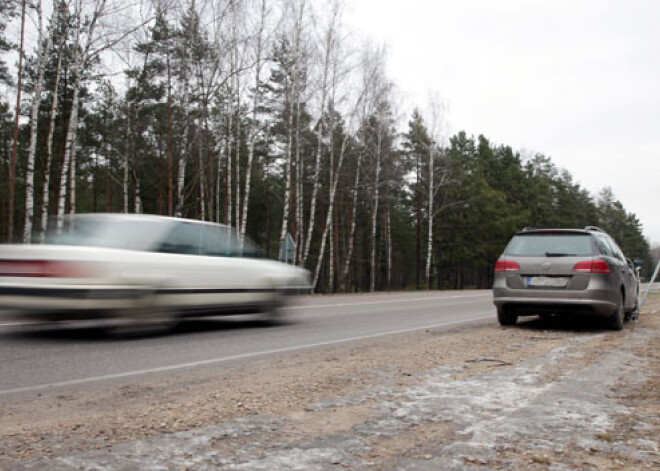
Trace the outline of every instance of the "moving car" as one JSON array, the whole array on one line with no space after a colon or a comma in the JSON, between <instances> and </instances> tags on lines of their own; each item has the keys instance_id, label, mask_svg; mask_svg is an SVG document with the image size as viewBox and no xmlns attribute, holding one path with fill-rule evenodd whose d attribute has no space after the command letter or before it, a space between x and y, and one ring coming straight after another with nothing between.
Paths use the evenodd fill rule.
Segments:
<instances>
[{"instance_id":1,"label":"moving car","mask_svg":"<svg viewBox=\"0 0 660 471\"><path fill-rule=\"evenodd\" d=\"M310 291L309 275L306 270L279 262L255 258L258 252L249 240L239 242L232 228L220 224L152 215L118 214L81 214L66 217L62 226L48 235L45 244L0 245L0 307L15 311L22 318L53 321L83 319L127 319L132 321L166 323L188 314L226 314L259 312L273 317L290 295Z\"/></svg>"},{"instance_id":2,"label":"moving car","mask_svg":"<svg viewBox=\"0 0 660 471\"><path fill-rule=\"evenodd\" d=\"M514 325L519 316L559 314L588 314L605 317L610 327L615 330L622 329L625 318L636 314L638 303L639 283L635 264L625 257L613 238L598 227L588 226L583 229L526 229L515 234L496 264L493 291L493 299L500 325Z\"/></svg>"}]
</instances>

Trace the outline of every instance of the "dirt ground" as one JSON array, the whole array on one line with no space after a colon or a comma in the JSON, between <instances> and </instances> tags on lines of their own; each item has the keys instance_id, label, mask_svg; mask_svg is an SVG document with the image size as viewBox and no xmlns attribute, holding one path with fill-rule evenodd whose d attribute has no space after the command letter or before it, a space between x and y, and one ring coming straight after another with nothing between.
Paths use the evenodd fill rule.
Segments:
<instances>
[{"instance_id":1,"label":"dirt ground","mask_svg":"<svg viewBox=\"0 0 660 471\"><path fill-rule=\"evenodd\" d=\"M394 469L417 470L457 469L578 469L583 470L660 469L660 295L651 295L638 322L628 323L622 333L595 327L592 320L540 319L523 320L518 326L504 329L492 323L444 330L432 330L285 355L166 376L147 377L83 391L73 388L31 395L3 404L0 410L0 469L235 469L258 470Z\"/></svg>"}]
</instances>

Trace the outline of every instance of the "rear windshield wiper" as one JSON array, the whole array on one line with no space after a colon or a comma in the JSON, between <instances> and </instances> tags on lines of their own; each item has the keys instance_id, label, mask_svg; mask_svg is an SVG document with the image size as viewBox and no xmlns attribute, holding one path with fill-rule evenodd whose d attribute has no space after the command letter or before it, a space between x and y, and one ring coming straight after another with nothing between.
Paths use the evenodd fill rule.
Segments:
<instances>
[{"instance_id":1,"label":"rear windshield wiper","mask_svg":"<svg viewBox=\"0 0 660 471\"><path fill-rule=\"evenodd\" d=\"M576 256L576 254L566 253L562 253L546 252L545 255L547 257L565 257Z\"/></svg>"}]
</instances>

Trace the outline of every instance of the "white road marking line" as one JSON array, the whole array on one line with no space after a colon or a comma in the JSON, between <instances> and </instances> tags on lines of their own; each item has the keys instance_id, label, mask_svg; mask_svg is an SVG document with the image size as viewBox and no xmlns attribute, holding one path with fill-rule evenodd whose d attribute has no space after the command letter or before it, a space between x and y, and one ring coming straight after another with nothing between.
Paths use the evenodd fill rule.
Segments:
<instances>
[{"instance_id":1,"label":"white road marking line","mask_svg":"<svg viewBox=\"0 0 660 471\"><path fill-rule=\"evenodd\" d=\"M94 382L124 378L148 374L157 373L227 362L232 361L301 350L376 338L391 335L415 332L415 331L468 323L481 320L494 319L494 315L490 315L439 323L398 330L315 343L236 355L152 368L105 375L93 376L85 378L31 386L0 390L0 396L19 393L39 391L45 389L63 387Z\"/></svg>"},{"instance_id":2,"label":"white road marking line","mask_svg":"<svg viewBox=\"0 0 660 471\"><path fill-rule=\"evenodd\" d=\"M454 299L461 298L469 299L470 298L475 298L492 297L491 292L486 295L458 295L446 296L424 297L411 298L393 299L353 303L316 304L310 304L298 306L291 306L286 309L324 308L341 307L361 306L370 305L377 305L401 302L426 301L433 301Z\"/></svg>"}]
</instances>

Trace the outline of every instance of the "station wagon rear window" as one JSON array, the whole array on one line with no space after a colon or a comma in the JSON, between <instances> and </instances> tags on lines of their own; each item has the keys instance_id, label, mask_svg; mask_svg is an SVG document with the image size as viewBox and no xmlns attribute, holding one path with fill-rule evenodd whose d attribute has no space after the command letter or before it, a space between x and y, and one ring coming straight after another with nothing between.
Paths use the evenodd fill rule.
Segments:
<instances>
[{"instance_id":1,"label":"station wagon rear window","mask_svg":"<svg viewBox=\"0 0 660 471\"><path fill-rule=\"evenodd\" d=\"M505 250L505 254L511 256L555 257L576 256L591 256L596 254L594 244L591 236L587 234L553 233L542 233L540 234L519 234L514 237Z\"/></svg>"}]
</instances>

